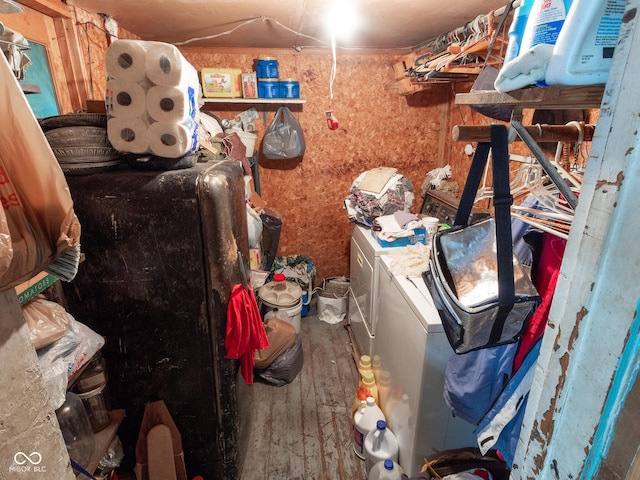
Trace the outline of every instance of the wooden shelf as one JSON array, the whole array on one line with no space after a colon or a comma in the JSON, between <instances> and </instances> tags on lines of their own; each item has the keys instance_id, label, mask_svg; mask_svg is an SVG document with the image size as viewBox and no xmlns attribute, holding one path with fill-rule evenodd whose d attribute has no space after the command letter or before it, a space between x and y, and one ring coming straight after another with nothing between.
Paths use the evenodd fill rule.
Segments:
<instances>
[{"instance_id":1,"label":"wooden shelf","mask_svg":"<svg viewBox=\"0 0 640 480\"><path fill-rule=\"evenodd\" d=\"M604 91L604 85L591 85L587 86L564 86L532 87L505 93L500 93L492 90L484 91L476 91L467 93L457 94L455 98L455 103L465 105L511 105L523 108L568 109L583 109L600 108Z\"/></svg>"},{"instance_id":2,"label":"wooden shelf","mask_svg":"<svg viewBox=\"0 0 640 480\"><path fill-rule=\"evenodd\" d=\"M215 98L205 98L202 100L206 103L231 103L254 104L302 104L306 103L306 99L298 98L227 98L217 97Z\"/></svg>"},{"instance_id":3,"label":"wooden shelf","mask_svg":"<svg viewBox=\"0 0 640 480\"><path fill-rule=\"evenodd\" d=\"M125 410L114 410L110 411L110 422L108 426L96 433L94 435L95 444L94 453L90 462L87 466L82 465L88 472L93 473L98 467L100 461L104 456L116 433L121 423L125 416ZM81 478L86 479L86 475L80 474L75 478Z\"/></svg>"}]
</instances>

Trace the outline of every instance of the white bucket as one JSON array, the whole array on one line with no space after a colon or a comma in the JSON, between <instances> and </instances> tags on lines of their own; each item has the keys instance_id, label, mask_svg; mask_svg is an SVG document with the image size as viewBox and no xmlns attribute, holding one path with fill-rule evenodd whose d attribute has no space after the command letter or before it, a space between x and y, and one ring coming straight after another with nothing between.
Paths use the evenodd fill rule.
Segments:
<instances>
[{"instance_id":1,"label":"white bucket","mask_svg":"<svg viewBox=\"0 0 640 480\"><path fill-rule=\"evenodd\" d=\"M296 333L300 333L301 325L301 314L303 303L301 299L293 306L287 307L277 306L264 301L262 301L267 313L265 313L264 318L266 320L273 317L288 321L294 326Z\"/></svg>"}]
</instances>

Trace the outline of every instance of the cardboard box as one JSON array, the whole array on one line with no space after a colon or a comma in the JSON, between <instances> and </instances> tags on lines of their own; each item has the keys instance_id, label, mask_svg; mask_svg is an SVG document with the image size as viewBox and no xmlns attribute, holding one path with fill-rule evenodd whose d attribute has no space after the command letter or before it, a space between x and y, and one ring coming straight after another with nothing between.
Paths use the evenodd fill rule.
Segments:
<instances>
[{"instance_id":1,"label":"cardboard box","mask_svg":"<svg viewBox=\"0 0 640 480\"><path fill-rule=\"evenodd\" d=\"M237 98L242 97L241 76L241 70L228 68L203 68L201 74L202 80L203 96L209 97Z\"/></svg>"},{"instance_id":2,"label":"cardboard box","mask_svg":"<svg viewBox=\"0 0 640 480\"><path fill-rule=\"evenodd\" d=\"M258 98L258 92L257 77L255 72L248 73L242 73L241 77L242 83L242 93L244 98Z\"/></svg>"},{"instance_id":3,"label":"cardboard box","mask_svg":"<svg viewBox=\"0 0 640 480\"><path fill-rule=\"evenodd\" d=\"M408 245L412 245L420 243L426 245L427 235L426 228L418 228L414 230L414 234L406 237L397 238L396 240L392 241L388 241L381 239L372 229L371 233L381 246L386 247L403 247Z\"/></svg>"}]
</instances>

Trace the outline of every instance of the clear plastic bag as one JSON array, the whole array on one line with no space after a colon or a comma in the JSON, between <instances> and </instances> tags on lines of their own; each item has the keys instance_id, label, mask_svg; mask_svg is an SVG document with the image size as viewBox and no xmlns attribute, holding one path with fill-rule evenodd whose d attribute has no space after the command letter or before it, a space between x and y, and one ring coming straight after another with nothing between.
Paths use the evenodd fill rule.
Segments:
<instances>
[{"instance_id":1,"label":"clear plastic bag","mask_svg":"<svg viewBox=\"0 0 640 480\"><path fill-rule=\"evenodd\" d=\"M264 156L269 159L290 159L299 157L304 154L306 147L304 136L302 128L289 109L282 105L277 111L275 116L264 135L262 148Z\"/></svg>"}]
</instances>

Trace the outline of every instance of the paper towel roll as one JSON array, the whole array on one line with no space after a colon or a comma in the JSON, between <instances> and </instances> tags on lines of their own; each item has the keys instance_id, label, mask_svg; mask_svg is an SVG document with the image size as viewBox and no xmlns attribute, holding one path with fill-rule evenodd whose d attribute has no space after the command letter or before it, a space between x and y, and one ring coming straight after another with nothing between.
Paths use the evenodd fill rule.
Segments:
<instances>
[{"instance_id":1,"label":"paper towel roll","mask_svg":"<svg viewBox=\"0 0 640 480\"><path fill-rule=\"evenodd\" d=\"M196 151L198 146L197 132L197 128L191 125L161 122L155 122L149 126L148 132L149 138L149 148L152 153L158 156L169 158L178 158Z\"/></svg>"},{"instance_id":2,"label":"paper towel roll","mask_svg":"<svg viewBox=\"0 0 640 480\"><path fill-rule=\"evenodd\" d=\"M105 105L108 116L120 117L135 118L144 116L146 112L146 91L143 84L129 81L117 80L108 80L105 95Z\"/></svg>"},{"instance_id":3,"label":"paper towel roll","mask_svg":"<svg viewBox=\"0 0 640 480\"><path fill-rule=\"evenodd\" d=\"M111 78L122 80L137 82L144 80L146 75L145 66L147 43L135 40L116 40L108 48L105 55L105 60L107 76Z\"/></svg>"},{"instance_id":4,"label":"paper towel roll","mask_svg":"<svg viewBox=\"0 0 640 480\"><path fill-rule=\"evenodd\" d=\"M193 99L194 92L191 87L183 88L158 85L150 88L147 92L146 100L147 110L152 119L159 122L176 123L182 123L190 117L193 118L195 114Z\"/></svg>"},{"instance_id":5,"label":"paper towel roll","mask_svg":"<svg viewBox=\"0 0 640 480\"><path fill-rule=\"evenodd\" d=\"M112 146L121 153L146 153L149 148L149 142L148 125L142 119L132 118L112 117L107 122L107 132L108 138Z\"/></svg>"},{"instance_id":6,"label":"paper towel roll","mask_svg":"<svg viewBox=\"0 0 640 480\"><path fill-rule=\"evenodd\" d=\"M199 84L197 71L183 56L176 46L170 44L159 42L154 42L150 44L146 54L146 73L149 79L156 85L172 86L176 86L189 84L193 86Z\"/></svg>"}]
</instances>

